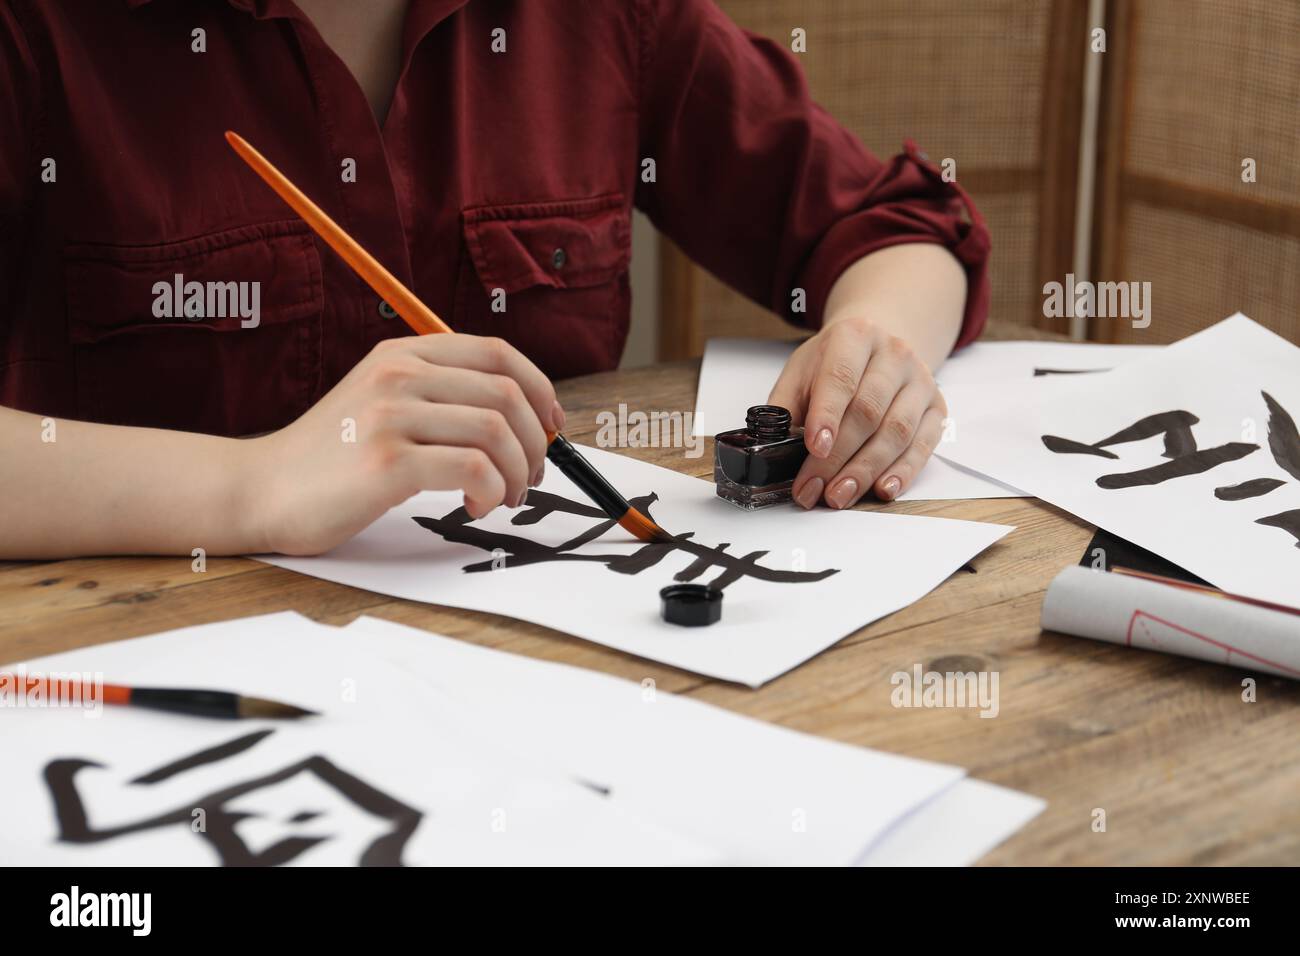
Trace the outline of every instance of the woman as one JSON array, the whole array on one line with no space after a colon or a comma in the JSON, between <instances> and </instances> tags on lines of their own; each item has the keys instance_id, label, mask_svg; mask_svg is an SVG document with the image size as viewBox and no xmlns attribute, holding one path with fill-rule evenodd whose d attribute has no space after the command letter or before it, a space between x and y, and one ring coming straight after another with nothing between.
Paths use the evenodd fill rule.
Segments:
<instances>
[{"instance_id":1,"label":"woman","mask_svg":"<svg viewBox=\"0 0 1300 956\"><path fill-rule=\"evenodd\" d=\"M472 515L519 503L543 469L545 432L565 424L548 378L614 368L627 335L630 207L638 206L694 259L752 298L816 333L794 355L771 396L805 426L811 456L794 485L799 504L848 507L869 491L890 500L908 486L938 441L945 409L930 373L953 347L977 336L986 312L987 234L960 192L914 149L882 163L810 101L795 55L735 27L707 0L588 3L463 0L53 0L0 0L0 224L0 449L0 558L49 558L88 553L316 553L342 541L420 489L461 489ZM225 128L242 133L460 333L416 338L224 145Z\"/></svg>"}]
</instances>

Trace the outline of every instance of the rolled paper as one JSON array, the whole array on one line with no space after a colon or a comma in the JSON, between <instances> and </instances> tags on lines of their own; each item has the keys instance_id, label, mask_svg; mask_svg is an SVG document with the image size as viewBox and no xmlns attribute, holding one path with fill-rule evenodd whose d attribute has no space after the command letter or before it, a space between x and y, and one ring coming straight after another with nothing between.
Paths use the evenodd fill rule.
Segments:
<instances>
[{"instance_id":1,"label":"rolled paper","mask_svg":"<svg viewBox=\"0 0 1300 956\"><path fill-rule=\"evenodd\" d=\"M1075 566L1066 567L1050 584L1043 603L1041 626L1046 630L1202 660L1293 679L1300 679L1300 615L1274 610L1213 594L1180 588L1132 576Z\"/></svg>"}]
</instances>

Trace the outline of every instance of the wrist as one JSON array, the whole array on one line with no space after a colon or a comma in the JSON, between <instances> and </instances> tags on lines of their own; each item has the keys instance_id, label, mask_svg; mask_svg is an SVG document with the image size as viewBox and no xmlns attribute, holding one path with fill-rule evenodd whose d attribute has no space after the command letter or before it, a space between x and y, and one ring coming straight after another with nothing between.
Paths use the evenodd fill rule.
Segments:
<instances>
[{"instance_id":1,"label":"wrist","mask_svg":"<svg viewBox=\"0 0 1300 956\"><path fill-rule=\"evenodd\" d=\"M856 319L866 322L882 333L904 339L933 371L945 360L960 333L965 309L966 279L962 266L945 247L926 243L908 243L879 250L860 259L841 274L829 293L823 313L823 328Z\"/></svg>"},{"instance_id":2,"label":"wrist","mask_svg":"<svg viewBox=\"0 0 1300 956\"><path fill-rule=\"evenodd\" d=\"M237 545L230 550L235 553L254 554L272 552L272 525L275 470L273 466L275 435L271 434L247 439L231 439L229 466L223 470L229 483L224 498L228 503L227 512Z\"/></svg>"}]
</instances>

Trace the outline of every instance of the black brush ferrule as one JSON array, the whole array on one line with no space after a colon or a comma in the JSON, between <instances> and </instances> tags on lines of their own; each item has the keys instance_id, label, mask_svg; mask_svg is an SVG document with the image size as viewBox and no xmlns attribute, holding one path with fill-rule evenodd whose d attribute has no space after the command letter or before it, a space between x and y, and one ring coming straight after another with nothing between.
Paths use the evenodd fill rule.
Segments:
<instances>
[{"instance_id":1,"label":"black brush ferrule","mask_svg":"<svg viewBox=\"0 0 1300 956\"><path fill-rule=\"evenodd\" d=\"M220 691L193 689L148 688L131 688L130 705L163 711L207 717L230 718L238 717L239 696L233 693Z\"/></svg>"},{"instance_id":2,"label":"black brush ferrule","mask_svg":"<svg viewBox=\"0 0 1300 956\"><path fill-rule=\"evenodd\" d=\"M630 508L629 503L563 435L557 434L548 447L547 458L606 514L615 521L621 520Z\"/></svg>"}]
</instances>

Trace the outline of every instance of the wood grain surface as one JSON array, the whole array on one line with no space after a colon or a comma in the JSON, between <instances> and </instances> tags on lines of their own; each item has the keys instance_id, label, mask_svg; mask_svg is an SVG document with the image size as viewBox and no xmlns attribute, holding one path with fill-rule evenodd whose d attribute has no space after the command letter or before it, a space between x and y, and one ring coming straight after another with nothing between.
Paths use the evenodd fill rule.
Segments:
<instances>
[{"instance_id":1,"label":"wood grain surface","mask_svg":"<svg viewBox=\"0 0 1300 956\"><path fill-rule=\"evenodd\" d=\"M40 563L0 562L0 664L194 624L291 609L323 622L343 625L362 612L502 650L594 669L700 699L763 720L841 741L965 766L974 776L1044 797L1049 807L1038 819L983 859L986 864L1294 864L1300 861L1300 686L1278 678L1039 631L1039 613L1045 587L1060 569L1081 559L1093 528L1034 498L860 505L897 512L1006 523L1017 529L924 599L853 634L809 662L755 692L632 657L549 629L489 614L411 603L303 576L246 559L209 559L205 573L193 572L190 558L93 558ZM688 361L576 379L559 385L571 439L591 442L598 412L626 402L631 409L674 411L693 408L698 362ZM999 673L1000 712L989 720L973 709L897 709L891 705L890 675L918 664L937 672L991 668ZM693 476L711 476L712 442L702 457L689 459L681 449L629 448L622 452ZM1255 677L1257 701L1243 702L1242 679ZM1096 809L1106 811L1105 832L1093 830Z\"/></svg>"}]
</instances>

